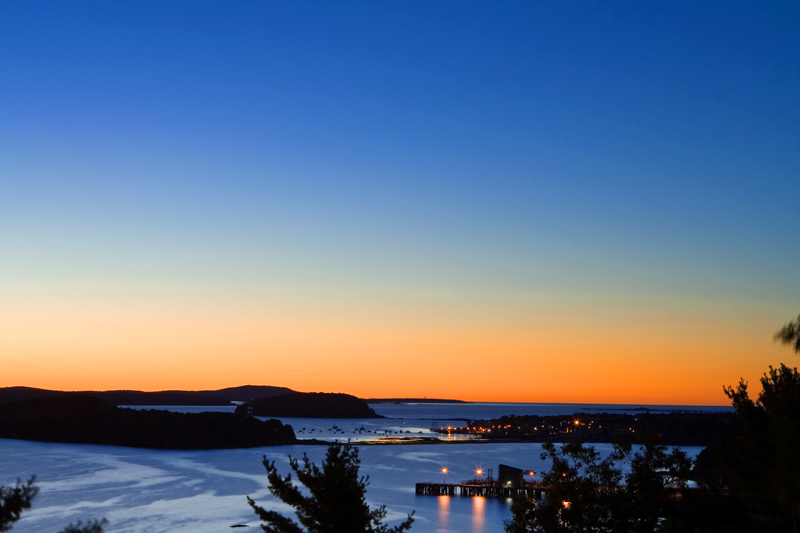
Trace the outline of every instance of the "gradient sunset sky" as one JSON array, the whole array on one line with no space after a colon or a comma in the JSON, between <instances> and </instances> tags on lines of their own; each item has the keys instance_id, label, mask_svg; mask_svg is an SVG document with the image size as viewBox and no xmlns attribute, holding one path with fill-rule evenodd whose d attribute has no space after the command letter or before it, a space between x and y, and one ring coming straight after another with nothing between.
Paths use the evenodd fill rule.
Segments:
<instances>
[{"instance_id":1,"label":"gradient sunset sky","mask_svg":"<svg viewBox=\"0 0 800 533\"><path fill-rule=\"evenodd\" d=\"M721 386L757 380L770 364L797 366L800 359L771 336L800 310L800 2L714 1L485 1L275 2L259 1L72 1L0 0L0 384L62 389L213 389L250 383L375 397L420 396L492 401L727 404Z\"/></svg>"}]
</instances>

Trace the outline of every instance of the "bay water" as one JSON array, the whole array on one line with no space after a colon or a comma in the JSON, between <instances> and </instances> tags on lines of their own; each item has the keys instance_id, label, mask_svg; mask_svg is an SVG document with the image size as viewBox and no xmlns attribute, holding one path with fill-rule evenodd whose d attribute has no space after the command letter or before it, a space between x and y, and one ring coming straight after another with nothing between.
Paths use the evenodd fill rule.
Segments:
<instances>
[{"instance_id":1,"label":"bay water","mask_svg":"<svg viewBox=\"0 0 800 533\"><path fill-rule=\"evenodd\" d=\"M206 533L232 531L230 526L245 526L235 531L260 531L257 518L245 501L248 494L261 505L291 516L293 510L270 495L263 460L275 461L280 473L289 473L288 457L308 457L319 465L324 460L325 446L306 444L248 449L203 451L163 451L104 446L43 443L0 439L0 484L11 485L19 478L26 479L35 474L40 491L31 510L25 512L13 531L17 533L55 533L70 522L104 517L108 519L107 533ZM491 443L458 440L436 444L368 444L375 441L394 442L401 437L440 435L432 430L443 425L463 425L465 420L529 414L550 415L599 412L640 413L644 407L658 413L672 410L727 411L729 407L629 406L569 404L501 404L494 403L422 404L373 404L374 410L387 418L348 420L312 419L281 419L293 427L299 439L349 440L359 446L361 474L370 477L366 497L372 506L386 506L388 524L396 524L414 511L413 532L502 533L504 520L509 518L510 501L484 498L416 496L415 483L426 481L456 482L474 478L476 469L495 470L501 463L537 472L536 478L550 466L542 460L540 443ZM204 411L207 407L168 407L180 411ZM611 445L597 444L595 448L607 454ZM703 448L683 447L693 457Z\"/></svg>"}]
</instances>

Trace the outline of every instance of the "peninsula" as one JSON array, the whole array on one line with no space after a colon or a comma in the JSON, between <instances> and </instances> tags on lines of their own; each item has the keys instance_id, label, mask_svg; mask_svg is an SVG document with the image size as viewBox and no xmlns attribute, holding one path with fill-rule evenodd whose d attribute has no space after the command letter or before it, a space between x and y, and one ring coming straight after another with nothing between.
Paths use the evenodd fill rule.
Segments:
<instances>
[{"instance_id":1,"label":"peninsula","mask_svg":"<svg viewBox=\"0 0 800 533\"><path fill-rule=\"evenodd\" d=\"M93 444L159 449L227 449L292 444L297 442L293 429L277 420L262 421L255 418L230 413L210 412L189 414L157 410L139 410L116 407L99 399L84 395L61 395L0 404L0 438L62 443Z\"/></svg>"},{"instance_id":2,"label":"peninsula","mask_svg":"<svg viewBox=\"0 0 800 533\"><path fill-rule=\"evenodd\" d=\"M263 398L241 404L236 409L236 413L262 417L317 418L348 418L352 419L363 418L384 418L371 409L366 401L351 395L340 393L308 393L293 392L285 394Z\"/></svg>"},{"instance_id":3,"label":"peninsula","mask_svg":"<svg viewBox=\"0 0 800 533\"><path fill-rule=\"evenodd\" d=\"M705 446L733 436L735 415L731 412L688 412L650 413L646 411L636 415L609 413L578 413L570 415L543 416L531 415L516 416L510 415L490 420L472 420L462 427L440 428L439 433L463 434L475 436L482 440L542 442L552 441L556 442L577 441L597 443L610 443L625 441L640 444L656 435L666 445Z\"/></svg>"}]
</instances>

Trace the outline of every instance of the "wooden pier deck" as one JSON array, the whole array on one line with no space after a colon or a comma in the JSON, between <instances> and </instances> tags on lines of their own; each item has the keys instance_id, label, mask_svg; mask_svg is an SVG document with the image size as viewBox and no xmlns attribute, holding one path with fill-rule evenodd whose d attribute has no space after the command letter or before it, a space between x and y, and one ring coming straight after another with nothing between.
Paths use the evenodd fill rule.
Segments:
<instances>
[{"instance_id":1,"label":"wooden pier deck","mask_svg":"<svg viewBox=\"0 0 800 533\"><path fill-rule=\"evenodd\" d=\"M484 497L493 498L510 498L518 496L540 500L546 499L549 488L537 482L529 482L520 487L502 486L499 482L474 484L464 482L456 484L425 482L416 484L416 495L444 496Z\"/></svg>"}]
</instances>

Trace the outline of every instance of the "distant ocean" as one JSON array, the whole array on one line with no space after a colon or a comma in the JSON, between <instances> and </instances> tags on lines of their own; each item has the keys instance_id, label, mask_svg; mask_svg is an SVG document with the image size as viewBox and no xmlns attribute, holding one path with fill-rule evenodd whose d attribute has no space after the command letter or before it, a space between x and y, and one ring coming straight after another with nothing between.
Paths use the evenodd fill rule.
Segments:
<instances>
[{"instance_id":1,"label":"distant ocean","mask_svg":"<svg viewBox=\"0 0 800 533\"><path fill-rule=\"evenodd\" d=\"M0 484L13 484L17 478L35 476L42 491L14 529L14 533L36 533L61 530L68 522L103 517L109 519L108 533L197 533L229 531L232 525L250 526L240 531L259 531L257 519L245 502L247 494L265 506L287 513L287 509L270 495L261 457L275 462L282 473L288 472L288 457L308 457L320 464L325 452L324 446L298 445L235 450L199 451L164 451L85 445L51 444L0 439ZM360 447L361 472L370 479L367 495L370 505L386 505L390 525L415 510L413 533L503 533L503 520L509 517L509 501L478 498L416 496L413 485L428 480L455 482L474 477L475 468L494 469L502 463L541 473L550 466L542 460L540 443L477 443L473 444L399 444ZM463 404L373 404L375 411L388 418L353 420L307 419L281 419L292 425L299 438L350 440L356 443L387 435L437 435L430 430L443 422L526 414L549 415L602 412L639 413L643 407L653 412L685 411L728 412L731 407L577 404L467 403ZM229 410L233 408L172 407L168 409L185 412ZM602 454L610 451L610 445L595 445ZM683 447L692 457L702 448ZM441 473L442 466L449 468L446 478Z\"/></svg>"},{"instance_id":2,"label":"distant ocean","mask_svg":"<svg viewBox=\"0 0 800 533\"><path fill-rule=\"evenodd\" d=\"M566 415L578 413L599 413L636 414L648 411L653 413L684 412L733 412L732 406L707 406L592 404L526 403L500 403L478 402L476 403L458 403L436 404L415 403L409 404L372 404L371 406L377 413L387 417L398 418L420 418L483 419L498 418L505 415L537 415L541 416L558 415Z\"/></svg>"}]
</instances>

